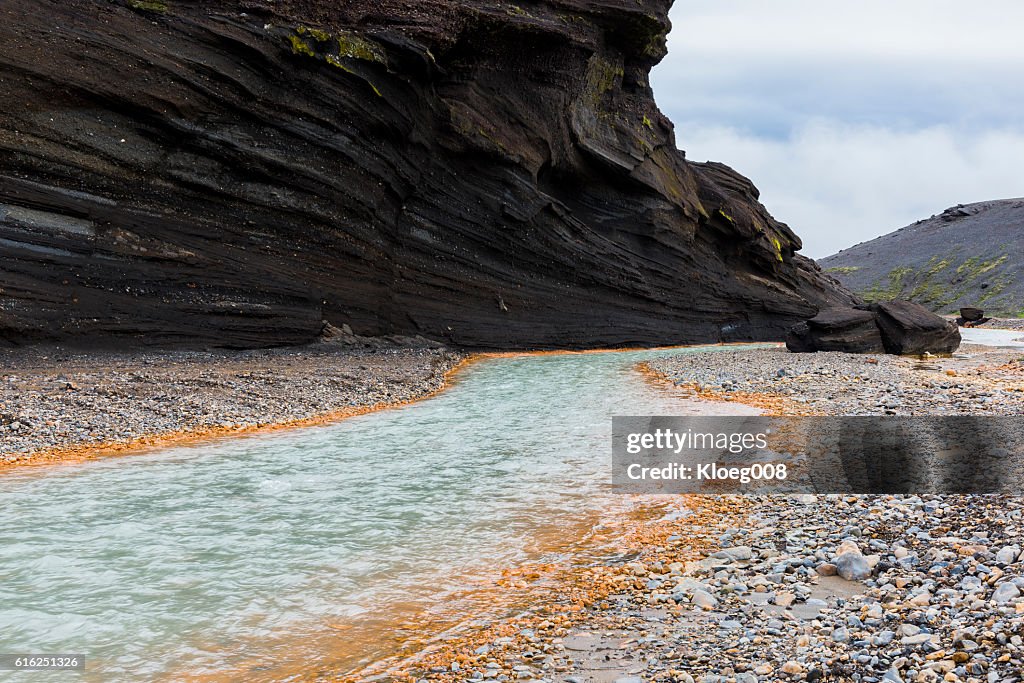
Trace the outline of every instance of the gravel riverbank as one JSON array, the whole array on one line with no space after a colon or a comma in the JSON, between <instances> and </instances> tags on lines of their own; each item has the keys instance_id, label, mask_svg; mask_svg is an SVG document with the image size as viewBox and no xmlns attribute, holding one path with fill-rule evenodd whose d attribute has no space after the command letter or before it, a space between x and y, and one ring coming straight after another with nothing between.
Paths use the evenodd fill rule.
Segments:
<instances>
[{"instance_id":1,"label":"gravel riverbank","mask_svg":"<svg viewBox=\"0 0 1024 683\"><path fill-rule=\"evenodd\" d=\"M535 607L504 626L454 640L395 680L483 680L567 683L763 683L798 681L1011 683L1024 680L1024 500L1005 496L728 496L679 498L668 504L664 518L643 524L634 555L613 558L567 577ZM683 390L711 400L748 402L772 412L829 415L1019 414L1024 411L1024 353L966 345L956 357L924 359L836 354L797 355L774 349L667 357L650 362L645 369L672 390Z\"/></svg>"},{"instance_id":2,"label":"gravel riverbank","mask_svg":"<svg viewBox=\"0 0 1024 683\"><path fill-rule=\"evenodd\" d=\"M1013 683L1024 673L1024 586L1021 539L1024 531L1024 500L1008 497L827 496L806 495L789 497L689 497L669 504L664 517L644 525L636 553L579 571L514 620L448 644L408 675L395 673L380 680L460 681L479 680L572 683L767 683L784 681Z\"/></svg>"},{"instance_id":3,"label":"gravel riverbank","mask_svg":"<svg viewBox=\"0 0 1024 683\"><path fill-rule=\"evenodd\" d=\"M977 326L984 329L986 328L993 329L1004 329L1024 331L1024 318L993 318L984 324Z\"/></svg>"},{"instance_id":4,"label":"gravel riverbank","mask_svg":"<svg viewBox=\"0 0 1024 683\"><path fill-rule=\"evenodd\" d=\"M801 410L824 415L846 415L1021 414L1024 410L1024 350L1002 350L964 344L959 353L950 358L935 357L926 359L885 355L859 355L836 353L792 354L782 348L725 352L713 355L682 355L659 359L646 364L649 369L673 384L717 399L745 401L747 394L761 394L780 399L787 414Z\"/></svg>"},{"instance_id":5,"label":"gravel riverbank","mask_svg":"<svg viewBox=\"0 0 1024 683\"><path fill-rule=\"evenodd\" d=\"M438 348L376 344L364 346L334 342L295 348L262 351L83 353L53 348L0 351L0 465L64 459L98 449L153 445L190 436L241 433L270 426L294 424L424 397L444 386L445 375L465 357L461 354Z\"/></svg>"}]
</instances>

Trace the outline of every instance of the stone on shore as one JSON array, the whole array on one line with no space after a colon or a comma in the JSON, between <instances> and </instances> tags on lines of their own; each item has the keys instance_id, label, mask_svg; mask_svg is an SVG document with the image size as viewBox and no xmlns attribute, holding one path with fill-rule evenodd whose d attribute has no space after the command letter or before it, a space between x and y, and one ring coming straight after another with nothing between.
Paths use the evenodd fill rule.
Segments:
<instances>
[{"instance_id":1,"label":"stone on shore","mask_svg":"<svg viewBox=\"0 0 1024 683\"><path fill-rule=\"evenodd\" d=\"M992 600L998 604L1006 604L1018 598L1021 594L1019 589L1013 582L1006 582L999 585L993 593Z\"/></svg>"},{"instance_id":2,"label":"stone on shore","mask_svg":"<svg viewBox=\"0 0 1024 683\"><path fill-rule=\"evenodd\" d=\"M966 328L974 328L989 322L993 318L985 317L985 312L981 308L961 307L961 313L956 319L956 325Z\"/></svg>"},{"instance_id":3,"label":"stone on shore","mask_svg":"<svg viewBox=\"0 0 1024 683\"><path fill-rule=\"evenodd\" d=\"M691 597L691 604L692 604L705 609L713 609L718 606L719 602L713 595L706 591L702 590L695 590Z\"/></svg>"},{"instance_id":4,"label":"stone on shore","mask_svg":"<svg viewBox=\"0 0 1024 683\"><path fill-rule=\"evenodd\" d=\"M749 561L753 556L752 548L745 546L736 546L738 547L727 548L715 553L712 557L719 559L724 559L734 561Z\"/></svg>"},{"instance_id":5,"label":"stone on shore","mask_svg":"<svg viewBox=\"0 0 1024 683\"><path fill-rule=\"evenodd\" d=\"M786 674L795 675L801 674L805 671L803 665L796 661L790 660L783 665L781 670Z\"/></svg>"},{"instance_id":6,"label":"stone on shore","mask_svg":"<svg viewBox=\"0 0 1024 683\"><path fill-rule=\"evenodd\" d=\"M950 354L960 346L961 337L956 323L948 321L917 304L905 301L892 301L849 308L830 308L822 311L816 316L793 327L787 338L787 348L794 353L834 351L849 353L862 353L904 355L929 353L936 354Z\"/></svg>"},{"instance_id":7,"label":"stone on shore","mask_svg":"<svg viewBox=\"0 0 1024 683\"><path fill-rule=\"evenodd\" d=\"M837 574L848 581L861 581L871 577L871 568L869 563L856 545L846 540L839 548L837 556L833 561Z\"/></svg>"},{"instance_id":8,"label":"stone on shore","mask_svg":"<svg viewBox=\"0 0 1024 683\"><path fill-rule=\"evenodd\" d=\"M907 301L892 301L873 304L871 308L875 315L887 352L896 355L921 354L927 353L940 354L950 354L958 348L961 342L961 336L957 325L935 314L919 304Z\"/></svg>"},{"instance_id":9,"label":"stone on shore","mask_svg":"<svg viewBox=\"0 0 1024 683\"><path fill-rule=\"evenodd\" d=\"M879 328L872 312L850 308L831 308L823 311L813 318L792 328L786 341L788 348L794 352L836 351L855 353L884 353L885 349Z\"/></svg>"},{"instance_id":10,"label":"stone on shore","mask_svg":"<svg viewBox=\"0 0 1024 683\"><path fill-rule=\"evenodd\" d=\"M984 310L979 308L971 307L960 307L960 319L966 322L978 322L984 319Z\"/></svg>"},{"instance_id":11,"label":"stone on shore","mask_svg":"<svg viewBox=\"0 0 1024 683\"><path fill-rule=\"evenodd\" d=\"M997 563L1005 565L1015 563L1021 554L1021 547L1014 545L1002 548L996 555Z\"/></svg>"}]
</instances>

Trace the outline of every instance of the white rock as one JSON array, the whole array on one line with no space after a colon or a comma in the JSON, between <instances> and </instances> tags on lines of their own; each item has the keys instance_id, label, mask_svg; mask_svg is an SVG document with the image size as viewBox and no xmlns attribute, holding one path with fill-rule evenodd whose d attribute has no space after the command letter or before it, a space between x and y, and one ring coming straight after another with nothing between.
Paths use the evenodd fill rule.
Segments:
<instances>
[{"instance_id":1,"label":"white rock","mask_svg":"<svg viewBox=\"0 0 1024 683\"><path fill-rule=\"evenodd\" d=\"M858 545L854 542L850 540L846 540L841 543L836 552L836 557L849 553L853 553L859 555L863 554L862 553Z\"/></svg>"},{"instance_id":2,"label":"white rock","mask_svg":"<svg viewBox=\"0 0 1024 683\"><path fill-rule=\"evenodd\" d=\"M838 556L834 562L838 575L847 580L854 581L859 581L867 579L871 576L871 569L866 559L858 552L847 552Z\"/></svg>"},{"instance_id":3,"label":"white rock","mask_svg":"<svg viewBox=\"0 0 1024 683\"><path fill-rule=\"evenodd\" d=\"M1004 582L997 587L993 593L992 600L999 604L1005 604L1011 602L1021 595L1020 591L1014 583L1010 582Z\"/></svg>"},{"instance_id":4,"label":"white rock","mask_svg":"<svg viewBox=\"0 0 1024 683\"><path fill-rule=\"evenodd\" d=\"M727 559L735 561L747 561L753 558L753 550L748 546L735 546L737 547L727 548L713 554L712 557L720 559Z\"/></svg>"},{"instance_id":5,"label":"white rock","mask_svg":"<svg viewBox=\"0 0 1024 683\"><path fill-rule=\"evenodd\" d=\"M804 669L803 665L796 661L790 660L783 665L781 670L785 673L794 675L803 673Z\"/></svg>"},{"instance_id":6,"label":"white rock","mask_svg":"<svg viewBox=\"0 0 1024 683\"><path fill-rule=\"evenodd\" d=\"M911 604L917 606L927 606L930 604L932 596L928 591L923 591L923 592L915 596L908 601Z\"/></svg>"},{"instance_id":7,"label":"white rock","mask_svg":"<svg viewBox=\"0 0 1024 683\"><path fill-rule=\"evenodd\" d=\"M1017 560L1021 553L1021 548L1018 546L1008 546L1001 549L996 555L997 562L1004 564L1012 564Z\"/></svg>"},{"instance_id":8,"label":"white rock","mask_svg":"<svg viewBox=\"0 0 1024 683\"><path fill-rule=\"evenodd\" d=\"M718 606L719 602L713 595L706 591L698 589L694 591L691 597L691 604L698 606L705 609L713 609Z\"/></svg>"}]
</instances>

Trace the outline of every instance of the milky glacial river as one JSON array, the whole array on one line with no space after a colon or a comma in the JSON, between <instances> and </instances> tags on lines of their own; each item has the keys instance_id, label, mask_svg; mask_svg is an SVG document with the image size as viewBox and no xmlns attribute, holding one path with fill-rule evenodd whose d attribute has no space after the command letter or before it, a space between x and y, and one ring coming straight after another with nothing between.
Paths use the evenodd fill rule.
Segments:
<instances>
[{"instance_id":1,"label":"milky glacial river","mask_svg":"<svg viewBox=\"0 0 1024 683\"><path fill-rule=\"evenodd\" d=\"M458 598L502 569L530 561L553 560L604 515L630 503L610 492L610 418L614 415L677 415L750 411L739 406L696 404L648 382L634 370L635 363L664 353L715 353L719 346L684 350L525 356L487 359L461 371L453 388L429 400L324 426L202 444L92 462L16 471L0 477L0 653L78 653L88 657L86 672L6 674L28 681L285 680L284 670L315 668L331 650L330 666L349 667L387 653L392 625L412 615L458 609Z\"/></svg>"}]
</instances>

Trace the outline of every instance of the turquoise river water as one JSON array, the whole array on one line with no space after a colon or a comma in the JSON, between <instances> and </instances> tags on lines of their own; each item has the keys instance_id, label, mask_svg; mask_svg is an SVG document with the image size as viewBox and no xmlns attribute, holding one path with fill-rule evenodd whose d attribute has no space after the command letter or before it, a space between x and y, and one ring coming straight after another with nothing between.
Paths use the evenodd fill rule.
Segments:
<instances>
[{"instance_id":1,"label":"turquoise river water","mask_svg":"<svg viewBox=\"0 0 1024 683\"><path fill-rule=\"evenodd\" d=\"M16 471L0 476L0 653L85 653L86 672L0 674L25 681L286 680L285 670L312 669L323 663L325 646L332 649L342 670L387 653L388 626L412 615L458 608L456 598L501 568L532 561L557 560L559 536L579 535L627 501L610 493L610 417L616 414L698 414L710 409L648 382L634 369L636 362L666 353L714 353L718 348L491 358L467 367L449 390L425 401L324 426L206 443L98 461ZM742 410L725 404L709 408L718 413Z\"/></svg>"}]
</instances>

